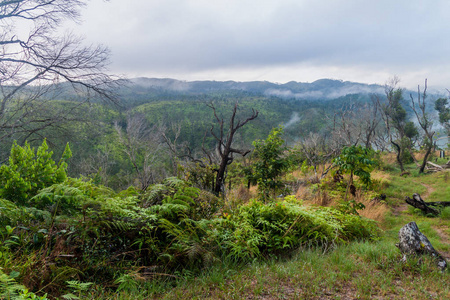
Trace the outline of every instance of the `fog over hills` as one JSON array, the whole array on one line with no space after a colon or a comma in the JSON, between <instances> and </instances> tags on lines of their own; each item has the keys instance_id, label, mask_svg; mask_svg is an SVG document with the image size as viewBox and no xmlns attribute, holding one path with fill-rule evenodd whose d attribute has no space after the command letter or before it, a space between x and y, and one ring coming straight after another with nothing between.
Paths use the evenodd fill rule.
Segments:
<instances>
[{"instance_id":1,"label":"fog over hills","mask_svg":"<svg viewBox=\"0 0 450 300\"><path fill-rule=\"evenodd\" d=\"M166 78L162 79L154 78L137 78L131 79L129 88L150 92L160 92L164 91L177 93L190 94L197 94L233 90L240 91L244 91L267 96L274 96L282 98L299 99L333 99L345 96L349 94L384 94L384 86L373 84L372 85L338 80L326 79L322 79L309 83L296 82L292 81L284 84L280 84L263 81L238 82L234 81L183 81Z\"/></svg>"}]
</instances>

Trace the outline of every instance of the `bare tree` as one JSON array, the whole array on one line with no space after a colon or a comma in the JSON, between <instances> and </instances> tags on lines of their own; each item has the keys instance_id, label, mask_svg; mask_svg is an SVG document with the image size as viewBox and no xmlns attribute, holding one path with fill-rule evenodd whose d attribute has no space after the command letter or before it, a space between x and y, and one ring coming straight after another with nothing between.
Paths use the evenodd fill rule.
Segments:
<instances>
[{"instance_id":1,"label":"bare tree","mask_svg":"<svg viewBox=\"0 0 450 300\"><path fill-rule=\"evenodd\" d=\"M362 134L361 125L357 117L358 115L358 110L355 104L349 104L351 105L344 106L338 111L334 113L331 132L333 141L340 149L344 146L356 145L360 142L362 138Z\"/></svg>"},{"instance_id":2,"label":"bare tree","mask_svg":"<svg viewBox=\"0 0 450 300\"><path fill-rule=\"evenodd\" d=\"M428 157L433 149L433 138L435 133L436 132L432 131L433 123L429 115L426 111L426 102L425 102L427 95L426 93L427 89L427 79L425 79L425 83L423 92L421 93L419 84L418 86L417 97L417 107L416 102L410 93L411 102L411 106L416 116L418 122L420 126L424 132L424 144L426 151L422 164L420 167L419 173L423 173L427 162Z\"/></svg>"},{"instance_id":3,"label":"bare tree","mask_svg":"<svg viewBox=\"0 0 450 300\"><path fill-rule=\"evenodd\" d=\"M322 135L316 133L310 132L309 136L305 138L298 142L297 146L301 153L306 156L308 164L313 167L315 180L319 181L325 177L333 166L331 162L334 157L338 154L341 148L334 143L329 143L329 139ZM321 174L319 178L317 171L318 167L323 164L324 166ZM328 166L325 165L328 163Z\"/></svg>"},{"instance_id":4,"label":"bare tree","mask_svg":"<svg viewBox=\"0 0 450 300\"><path fill-rule=\"evenodd\" d=\"M134 115L128 115L126 129L124 130L116 121L115 126L119 141L123 147L123 151L128 157L138 178L140 185L140 187L144 192L150 184L154 183L155 179L156 169L155 164L163 147L163 143L161 135L156 126L150 128L143 114L136 114Z\"/></svg>"},{"instance_id":5,"label":"bare tree","mask_svg":"<svg viewBox=\"0 0 450 300\"><path fill-rule=\"evenodd\" d=\"M178 142L181 133L182 125L181 123L174 123L169 126L169 128L165 125L161 125L158 130L167 147L168 151L172 161L172 174L176 174L179 162L178 159L184 156L180 154L180 148L187 148L186 143L181 143L181 146ZM168 130L173 134L173 138L169 137Z\"/></svg>"},{"instance_id":6,"label":"bare tree","mask_svg":"<svg viewBox=\"0 0 450 300\"><path fill-rule=\"evenodd\" d=\"M235 103L229 122L228 130L225 132L224 126L225 124L224 119L218 116L215 106L211 103L207 105L213 110L215 119L219 127L219 131L218 133L214 131L214 125L211 127L210 132L217 142L216 150L219 157L219 160L213 192L217 194L222 190L227 166L233 162L233 156L235 153L244 156L248 154L251 150L245 150L233 148L233 140L237 131L250 121L255 119L258 115L258 110L252 110L252 114L244 120L236 120L236 115L238 107L238 103ZM204 148L204 151L208 156L212 163L212 157Z\"/></svg>"},{"instance_id":7,"label":"bare tree","mask_svg":"<svg viewBox=\"0 0 450 300\"><path fill-rule=\"evenodd\" d=\"M367 148L371 147L377 133L377 128L381 118L378 115L378 108L373 98L371 103L357 104L353 103L344 105L341 109L335 112L332 118L329 118L331 125L330 131L331 135L331 141L335 148L340 149L345 146L349 146L362 144Z\"/></svg>"},{"instance_id":8,"label":"bare tree","mask_svg":"<svg viewBox=\"0 0 450 300\"><path fill-rule=\"evenodd\" d=\"M362 138L363 145L367 148L371 148L378 133L384 134L379 131L379 124L381 120L378 113L378 106L374 97L372 97L371 102L366 104L359 111L359 119L361 120Z\"/></svg>"},{"instance_id":9,"label":"bare tree","mask_svg":"<svg viewBox=\"0 0 450 300\"><path fill-rule=\"evenodd\" d=\"M81 39L70 33L60 35L56 34L64 20L79 21L79 9L86 4L87 0L13 0L0 2L0 136L0 140L6 138L19 135L27 137L49 127L60 125L65 122L74 120L68 112L74 108L67 103L58 108L58 112L53 111L54 106L49 103L50 99L58 97L63 93L70 93L78 96L78 103L72 104L77 106L95 96L110 100L114 100L110 89L118 82L113 77L105 73L108 62L109 51L103 46L83 46Z\"/></svg>"}]
</instances>

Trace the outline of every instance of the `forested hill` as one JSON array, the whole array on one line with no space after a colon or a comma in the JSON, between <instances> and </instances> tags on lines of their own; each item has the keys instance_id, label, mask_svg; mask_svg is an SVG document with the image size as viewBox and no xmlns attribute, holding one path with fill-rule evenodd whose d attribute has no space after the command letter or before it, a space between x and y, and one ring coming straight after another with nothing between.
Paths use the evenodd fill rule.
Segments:
<instances>
[{"instance_id":1,"label":"forested hill","mask_svg":"<svg viewBox=\"0 0 450 300\"><path fill-rule=\"evenodd\" d=\"M232 93L234 94L247 93L260 96L273 97L277 97L285 99L312 100L329 100L357 94L363 95L384 93L384 87L379 85L371 84L373 85L338 80L322 79L309 83L296 82L292 81L284 84L273 83L266 81L237 82L235 81L183 81L166 78L162 79L141 77L128 80L129 84L123 87L120 92L123 100L130 100L133 102L146 99L150 100L156 97L167 96L197 96L205 94L215 94Z\"/></svg>"},{"instance_id":2,"label":"forested hill","mask_svg":"<svg viewBox=\"0 0 450 300\"><path fill-rule=\"evenodd\" d=\"M176 123L182 125L182 140L189 141L194 148L200 147L202 142L205 128L210 128L213 116L211 109L205 104L213 103L222 117L228 118L235 103L238 102L240 107L240 118L244 118L252 109L259 110L259 117L241 132L248 145L254 140L264 138L272 128L280 125L284 125L287 140L293 141L312 132L319 132L327 129L327 124L335 112L354 108L354 104L363 105L370 102L371 94L384 94L384 87L379 85L372 85L328 79L322 79L309 83L291 82L280 84L263 81L242 82L230 81L183 81L167 78L163 79L151 78L135 78L130 80L119 91L123 109L133 113L140 113L145 115L151 126L163 123L170 124Z\"/></svg>"}]
</instances>

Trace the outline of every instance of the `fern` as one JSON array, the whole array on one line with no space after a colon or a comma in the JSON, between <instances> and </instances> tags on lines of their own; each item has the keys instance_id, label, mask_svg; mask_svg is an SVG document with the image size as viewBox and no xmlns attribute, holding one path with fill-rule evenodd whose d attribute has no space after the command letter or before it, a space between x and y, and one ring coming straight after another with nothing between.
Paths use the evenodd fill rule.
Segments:
<instances>
[{"instance_id":1,"label":"fern","mask_svg":"<svg viewBox=\"0 0 450 300\"><path fill-rule=\"evenodd\" d=\"M10 299L25 300L29 299L42 300L49 300L45 295L40 297L29 291L22 285L16 282L14 278L4 273L0 269L0 299Z\"/></svg>"}]
</instances>

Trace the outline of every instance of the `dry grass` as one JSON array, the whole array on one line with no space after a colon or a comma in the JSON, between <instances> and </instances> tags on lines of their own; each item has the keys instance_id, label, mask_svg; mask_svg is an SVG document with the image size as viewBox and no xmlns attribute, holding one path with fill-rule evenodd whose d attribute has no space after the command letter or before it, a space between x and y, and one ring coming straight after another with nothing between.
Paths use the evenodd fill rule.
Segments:
<instances>
[{"instance_id":1,"label":"dry grass","mask_svg":"<svg viewBox=\"0 0 450 300\"><path fill-rule=\"evenodd\" d=\"M294 171L291 174L294 178L298 180L304 177L304 176L303 172L299 169Z\"/></svg>"},{"instance_id":2,"label":"dry grass","mask_svg":"<svg viewBox=\"0 0 450 300\"><path fill-rule=\"evenodd\" d=\"M304 185L300 185L295 194L295 196L299 199L305 200L309 200L313 197L312 196L309 186Z\"/></svg>"},{"instance_id":3,"label":"dry grass","mask_svg":"<svg viewBox=\"0 0 450 300\"><path fill-rule=\"evenodd\" d=\"M226 207L231 208L229 209L234 209L243 204L248 203L250 199L255 198L257 195L257 187L255 186L250 187L250 189L243 185L241 185L237 188L234 188L228 193L226 201Z\"/></svg>"},{"instance_id":4,"label":"dry grass","mask_svg":"<svg viewBox=\"0 0 450 300\"><path fill-rule=\"evenodd\" d=\"M384 217L389 210L388 206L384 203L377 200L371 200L375 197L373 193L366 193L361 190L357 190L356 196L348 195L349 199L353 198L357 201L365 205L365 209L359 211L359 214L364 217L380 222L384 222ZM298 189L295 195L299 199L305 200L304 205L310 205L327 206L329 207L338 205L338 201L343 197L332 195L327 191L318 190L318 191L312 193L310 185L301 185ZM380 171L373 172L373 179L377 181L377 190L382 190L388 186L390 181L390 176L387 174Z\"/></svg>"},{"instance_id":5,"label":"dry grass","mask_svg":"<svg viewBox=\"0 0 450 300\"><path fill-rule=\"evenodd\" d=\"M370 199L363 199L359 201L365 205L365 209L359 211L359 214L364 217L374 220L378 222L383 222L385 216L390 209L387 205L378 201Z\"/></svg>"},{"instance_id":6,"label":"dry grass","mask_svg":"<svg viewBox=\"0 0 450 300\"><path fill-rule=\"evenodd\" d=\"M336 200L332 197L331 197L327 191L321 191L319 190L314 196L311 200L311 204L322 206L334 206L337 204Z\"/></svg>"},{"instance_id":7,"label":"dry grass","mask_svg":"<svg viewBox=\"0 0 450 300\"><path fill-rule=\"evenodd\" d=\"M391 174L390 176L388 173L377 170L376 170L371 173L371 178L377 180L381 180L389 182L391 178Z\"/></svg>"},{"instance_id":8,"label":"dry grass","mask_svg":"<svg viewBox=\"0 0 450 300\"><path fill-rule=\"evenodd\" d=\"M387 164L395 164L397 162L396 157L396 153L392 152L393 153L382 153L381 158L382 161Z\"/></svg>"}]
</instances>

